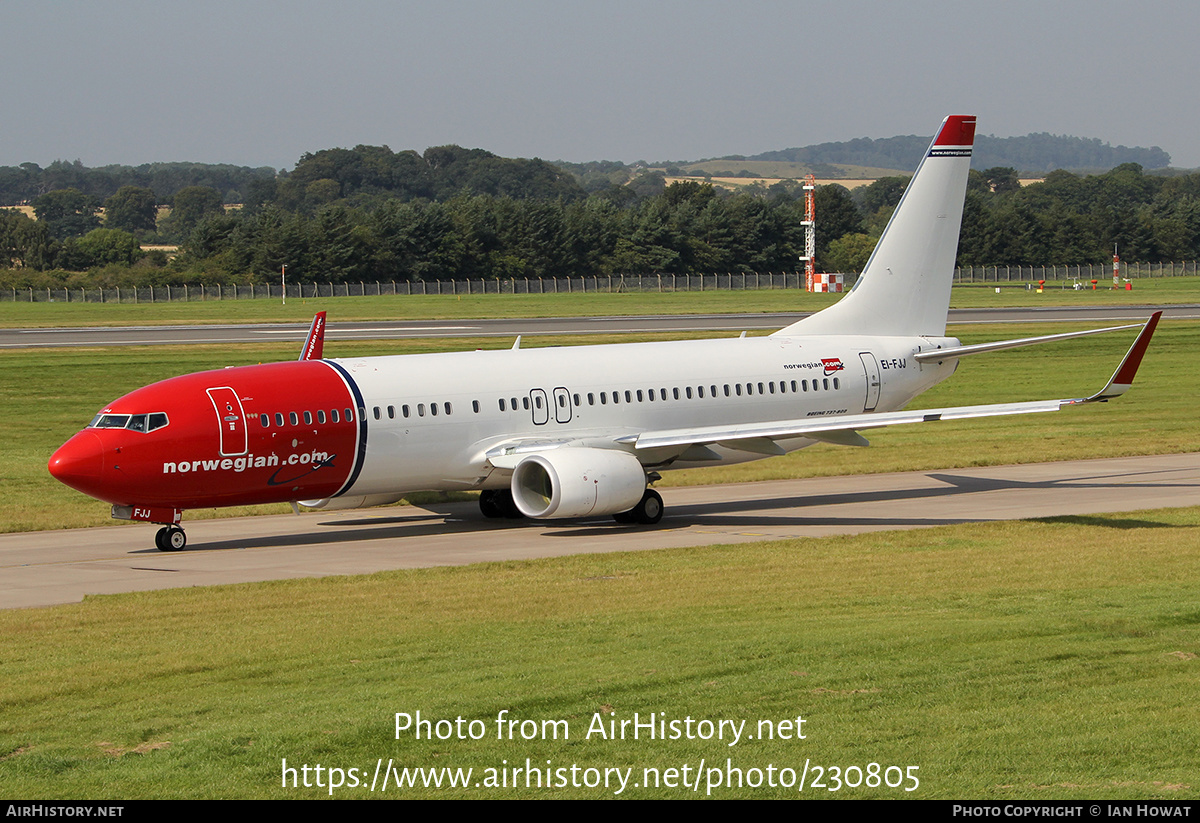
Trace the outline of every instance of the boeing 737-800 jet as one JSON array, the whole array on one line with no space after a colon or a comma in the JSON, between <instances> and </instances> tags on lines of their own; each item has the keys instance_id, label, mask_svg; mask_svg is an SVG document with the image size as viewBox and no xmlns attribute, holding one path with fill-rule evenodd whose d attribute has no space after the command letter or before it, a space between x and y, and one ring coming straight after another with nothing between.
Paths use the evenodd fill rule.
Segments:
<instances>
[{"instance_id":1,"label":"boeing 737-800 jet","mask_svg":"<svg viewBox=\"0 0 1200 823\"><path fill-rule=\"evenodd\" d=\"M416 490L479 490L482 513L492 517L571 518L608 514L623 522L655 523L662 517L662 498L649 486L663 470L755 460L823 442L866 446L861 430L897 424L1050 411L1070 405L1107 400L1128 390L1157 321L1149 319L1106 388L1087 398L902 411L913 398L952 374L962 356L1112 330L1102 329L968 346L944 335L975 122L974 117L950 116L944 121L854 288L838 303L767 337L555 348L509 350L323 360L324 313L317 316L299 361L195 373L146 386L111 403L52 456L48 468L56 479L112 505L113 517L161 524L156 543L163 550L181 550L187 541L179 523L186 509L278 502L330 509L385 504Z\"/></svg>"}]
</instances>

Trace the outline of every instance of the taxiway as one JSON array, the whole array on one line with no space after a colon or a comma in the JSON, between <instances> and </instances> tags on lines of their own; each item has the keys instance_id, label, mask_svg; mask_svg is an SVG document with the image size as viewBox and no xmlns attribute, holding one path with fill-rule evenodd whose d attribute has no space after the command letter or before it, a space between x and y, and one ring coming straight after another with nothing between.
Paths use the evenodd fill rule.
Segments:
<instances>
[{"instance_id":1,"label":"taxiway","mask_svg":"<svg viewBox=\"0 0 1200 823\"><path fill-rule=\"evenodd\" d=\"M620 526L609 517L555 522L484 520L473 503L453 503L426 509L403 507L214 520L188 520L189 548L179 553L162 553L153 548L154 527L146 524L0 536L0 608L34 607L79 601L86 595L331 575L604 552L645 550L927 527L948 524L1200 505L1200 454L1173 455L691 487L661 487L668 513L657 527Z\"/></svg>"}]
</instances>

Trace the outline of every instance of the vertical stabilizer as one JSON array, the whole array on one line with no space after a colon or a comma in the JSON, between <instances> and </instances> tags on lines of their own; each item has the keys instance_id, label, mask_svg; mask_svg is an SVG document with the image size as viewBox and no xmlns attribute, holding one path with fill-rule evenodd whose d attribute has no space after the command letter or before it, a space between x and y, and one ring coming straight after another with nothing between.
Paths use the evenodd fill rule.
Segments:
<instances>
[{"instance_id":1,"label":"vertical stabilizer","mask_svg":"<svg viewBox=\"0 0 1200 823\"><path fill-rule=\"evenodd\" d=\"M869 334L899 336L919 335L944 336L976 120L973 116L951 116L945 119L899 203L854 288L838 303L780 331L776 335Z\"/></svg>"}]
</instances>

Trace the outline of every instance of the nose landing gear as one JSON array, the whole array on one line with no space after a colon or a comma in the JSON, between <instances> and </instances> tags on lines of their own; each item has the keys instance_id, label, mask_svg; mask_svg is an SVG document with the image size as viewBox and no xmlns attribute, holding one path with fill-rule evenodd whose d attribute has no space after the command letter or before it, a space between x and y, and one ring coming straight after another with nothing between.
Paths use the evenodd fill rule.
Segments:
<instances>
[{"instance_id":1,"label":"nose landing gear","mask_svg":"<svg viewBox=\"0 0 1200 823\"><path fill-rule=\"evenodd\" d=\"M182 550L186 545L186 535L183 529L177 526L166 526L159 529L154 540L159 551L169 552Z\"/></svg>"}]
</instances>

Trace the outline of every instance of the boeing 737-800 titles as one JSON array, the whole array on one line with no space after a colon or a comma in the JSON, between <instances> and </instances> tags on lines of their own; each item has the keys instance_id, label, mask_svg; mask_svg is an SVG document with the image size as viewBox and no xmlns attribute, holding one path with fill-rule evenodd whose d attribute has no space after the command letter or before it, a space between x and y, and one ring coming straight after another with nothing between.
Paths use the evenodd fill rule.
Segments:
<instances>
[{"instance_id":1,"label":"boeing 737-800 titles","mask_svg":"<svg viewBox=\"0 0 1200 823\"><path fill-rule=\"evenodd\" d=\"M663 470L747 461L783 454L820 442L867 446L859 431L889 425L1060 410L1063 406L1107 400L1128 390L1159 316L1150 318L1106 387L1091 397L901 412L914 397L952 374L962 356L1112 330L1103 329L969 346L944 335L975 122L974 117L950 116L944 121L854 288L840 302L767 337L556 348L510 350L323 360L324 314L317 315L299 361L225 369L177 377L139 389L111 403L52 456L48 470L62 482L112 505L113 517L161 524L156 543L163 550L181 550L187 541L179 523L186 509L278 502L330 509L385 504L416 490L479 490L484 515L551 519L611 515L621 522L655 523L662 517L662 498L649 486Z\"/></svg>"}]
</instances>

